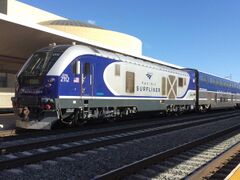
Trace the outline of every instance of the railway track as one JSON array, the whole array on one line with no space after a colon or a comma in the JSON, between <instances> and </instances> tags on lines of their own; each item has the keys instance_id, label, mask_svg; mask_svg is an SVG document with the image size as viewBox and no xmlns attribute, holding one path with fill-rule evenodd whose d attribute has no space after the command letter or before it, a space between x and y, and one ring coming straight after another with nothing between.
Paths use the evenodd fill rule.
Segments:
<instances>
[{"instance_id":1,"label":"railway track","mask_svg":"<svg viewBox=\"0 0 240 180\"><path fill-rule=\"evenodd\" d=\"M180 121L190 120L194 119L196 120L208 117L213 117L222 115L233 114L239 112L238 110L234 110L230 109L232 110L224 110L223 112L219 110L216 110L208 112L208 114L197 113L191 114L193 113L184 114L181 116L173 116L163 117L155 116L148 118L144 117L132 119L131 120L127 119L113 123L100 123L102 124L96 123L90 123L83 127L73 128L56 129L51 131L41 130L14 130L16 129L0 131L0 142L9 141L14 141L18 139L26 139L30 137L32 138L36 138L49 135L55 135L71 133L82 131L86 131L100 129L110 128L122 126L128 126L132 124L134 125L137 124L142 124L147 123L145 124L154 123L160 123L163 125L178 123Z\"/></svg>"},{"instance_id":2,"label":"railway track","mask_svg":"<svg viewBox=\"0 0 240 180\"><path fill-rule=\"evenodd\" d=\"M224 151L215 158L208 163L200 167L193 172L189 175L189 179L214 179L224 179L231 173L233 169L239 165L240 159L240 142L237 142L234 144L229 148Z\"/></svg>"},{"instance_id":3,"label":"railway track","mask_svg":"<svg viewBox=\"0 0 240 180\"><path fill-rule=\"evenodd\" d=\"M96 133L97 132L77 133L75 132L67 135L65 134L61 136L55 135L50 138L49 136L42 137L42 139L37 138L38 142L34 137L30 142L29 138L27 142L25 139L14 143L13 141L2 143L0 150L1 154L0 159L0 171L9 168L14 168L25 164L29 164L36 163L40 161L52 159L61 156L70 155L68 154L82 152L111 145L122 143L129 141L133 141L137 139L144 138L151 136L162 134L168 132L175 131L180 129L193 127L213 122L222 121L228 119L232 119L240 116L240 113L236 112L236 113L227 114L218 116L199 119L191 119L187 118L178 123L174 123L169 125L164 125L159 122L142 126L128 127L117 129L115 128Z\"/></svg>"},{"instance_id":4,"label":"railway track","mask_svg":"<svg viewBox=\"0 0 240 180\"><path fill-rule=\"evenodd\" d=\"M113 170L109 172L95 177L95 179L99 180L104 179L122 179L133 180L156 179L181 179L185 178L190 179L208 179L208 177L200 176L199 171L203 172L209 168L208 163L212 160L224 153L233 147L239 146L240 140L240 130L239 132L240 125L238 125L212 134L177 147L145 158L139 161L129 164L117 169ZM214 177L212 175L211 178L210 179Z\"/></svg>"}]
</instances>

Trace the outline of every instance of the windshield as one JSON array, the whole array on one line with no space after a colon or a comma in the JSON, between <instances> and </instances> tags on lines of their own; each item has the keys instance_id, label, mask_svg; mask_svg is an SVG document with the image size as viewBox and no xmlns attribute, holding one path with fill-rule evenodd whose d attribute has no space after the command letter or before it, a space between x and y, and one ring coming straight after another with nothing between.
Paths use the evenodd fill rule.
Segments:
<instances>
[{"instance_id":1,"label":"windshield","mask_svg":"<svg viewBox=\"0 0 240 180\"><path fill-rule=\"evenodd\" d=\"M28 63L24 69L22 73L24 75L39 75L37 76L45 75L51 68L55 63L59 57L60 57L62 53L58 52L38 52L33 54Z\"/></svg>"}]
</instances>

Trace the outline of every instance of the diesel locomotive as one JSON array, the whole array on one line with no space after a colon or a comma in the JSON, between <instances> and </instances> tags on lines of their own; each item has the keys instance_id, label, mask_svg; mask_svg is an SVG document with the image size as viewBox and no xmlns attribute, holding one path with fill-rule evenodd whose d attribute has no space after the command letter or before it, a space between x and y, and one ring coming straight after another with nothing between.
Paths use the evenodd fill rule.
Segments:
<instances>
[{"instance_id":1,"label":"diesel locomotive","mask_svg":"<svg viewBox=\"0 0 240 180\"><path fill-rule=\"evenodd\" d=\"M220 108L239 107L240 103L240 84L235 82L193 69L180 67L149 58L124 54L88 45L56 45L44 48L33 53L18 73L16 85L15 96L12 100L15 114L19 117L16 123L16 127L27 129L51 129L55 123L62 123L70 125L79 125L89 120L101 118L110 119L119 118L140 112L145 112L156 111L169 113L173 112L177 113L191 110L206 111L212 108Z\"/></svg>"}]
</instances>

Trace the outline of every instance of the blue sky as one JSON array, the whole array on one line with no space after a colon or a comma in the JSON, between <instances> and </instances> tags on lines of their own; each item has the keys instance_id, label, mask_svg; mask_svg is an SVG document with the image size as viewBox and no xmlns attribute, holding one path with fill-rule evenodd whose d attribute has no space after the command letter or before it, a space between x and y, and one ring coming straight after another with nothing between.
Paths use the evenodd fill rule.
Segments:
<instances>
[{"instance_id":1,"label":"blue sky","mask_svg":"<svg viewBox=\"0 0 240 180\"><path fill-rule=\"evenodd\" d=\"M70 19L79 20L84 22L91 21L104 28L129 34L137 37L141 39L143 43L143 54L148 56L185 67L197 68L203 71L218 75L222 77L232 75L232 79L240 81L240 0L119 0L53 0L20 0L20 1L65 17Z\"/></svg>"}]
</instances>

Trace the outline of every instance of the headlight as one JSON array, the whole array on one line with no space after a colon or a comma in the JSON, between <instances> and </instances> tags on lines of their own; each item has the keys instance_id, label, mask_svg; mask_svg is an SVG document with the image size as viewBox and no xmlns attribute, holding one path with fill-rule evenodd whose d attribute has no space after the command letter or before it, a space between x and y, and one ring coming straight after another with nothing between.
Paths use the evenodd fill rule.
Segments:
<instances>
[{"instance_id":1,"label":"headlight","mask_svg":"<svg viewBox=\"0 0 240 180\"><path fill-rule=\"evenodd\" d=\"M48 98L42 98L41 101L42 109L46 110L50 110L55 108L54 99Z\"/></svg>"}]
</instances>

